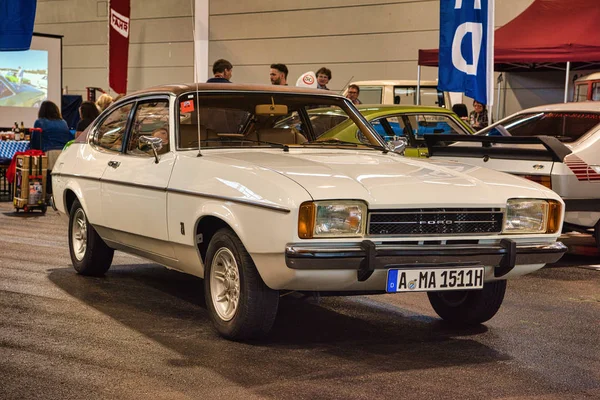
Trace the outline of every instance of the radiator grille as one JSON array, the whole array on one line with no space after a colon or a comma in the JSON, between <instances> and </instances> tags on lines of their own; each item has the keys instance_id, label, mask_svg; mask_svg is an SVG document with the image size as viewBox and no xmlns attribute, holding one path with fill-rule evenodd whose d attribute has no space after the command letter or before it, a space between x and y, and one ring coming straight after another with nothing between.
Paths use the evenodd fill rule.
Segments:
<instances>
[{"instance_id":1,"label":"radiator grille","mask_svg":"<svg viewBox=\"0 0 600 400\"><path fill-rule=\"evenodd\" d=\"M369 235L389 236L398 235L452 235L475 234L490 234L502 232L503 212L500 208L488 209L474 209L452 208L450 209L413 209L373 211L369 213L368 230Z\"/></svg>"}]
</instances>

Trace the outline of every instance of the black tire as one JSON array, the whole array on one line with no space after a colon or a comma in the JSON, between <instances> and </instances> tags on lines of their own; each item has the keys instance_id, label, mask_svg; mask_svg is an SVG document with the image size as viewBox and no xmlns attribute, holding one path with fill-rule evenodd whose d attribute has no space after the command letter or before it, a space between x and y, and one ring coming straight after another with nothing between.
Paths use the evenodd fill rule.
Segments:
<instances>
[{"instance_id":1,"label":"black tire","mask_svg":"<svg viewBox=\"0 0 600 400\"><path fill-rule=\"evenodd\" d=\"M501 280L485 283L483 289L479 290L428 292L429 301L436 313L443 319L449 322L460 325L473 325L480 324L489 320L497 313L503 301L506 289L506 280Z\"/></svg>"},{"instance_id":2,"label":"black tire","mask_svg":"<svg viewBox=\"0 0 600 400\"><path fill-rule=\"evenodd\" d=\"M270 289L263 281L250 256L239 239L231 229L223 228L216 232L209 244L206 257L204 279L205 297L208 312L219 334L227 339L239 340L263 337L270 331L276 316L279 299L278 291ZM223 302L216 301L219 293L226 298ZM230 303L236 303L230 299L235 298L237 293L237 305L226 307Z\"/></svg>"},{"instance_id":3,"label":"black tire","mask_svg":"<svg viewBox=\"0 0 600 400\"><path fill-rule=\"evenodd\" d=\"M70 210L69 223L69 247L71 259L75 270L81 275L96 276L101 276L110 268L114 254L114 250L108 247L88 221L84 210L79 201L75 200ZM77 224L78 230L74 229Z\"/></svg>"}]
</instances>

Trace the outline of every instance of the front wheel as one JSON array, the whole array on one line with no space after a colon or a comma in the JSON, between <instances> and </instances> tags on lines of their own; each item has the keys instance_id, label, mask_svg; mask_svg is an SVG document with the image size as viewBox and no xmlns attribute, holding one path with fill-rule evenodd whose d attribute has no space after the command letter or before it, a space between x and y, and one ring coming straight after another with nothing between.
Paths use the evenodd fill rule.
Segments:
<instances>
[{"instance_id":1,"label":"front wheel","mask_svg":"<svg viewBox=\"0 0 600 400\"><path fill-rule=\"evenodd\" d=\"M269 288L261 278L250 256L237 236L229 229L225 228L216 232L208 246L205 265L204 282L206 303L209 314L219 334L228 339L237 340L256 338L266 335L270 330L274 322L277 311L279 298L278 292Z\"/></svg>"},{"instance_id":2,"label":"front wheel","mask_svg":"<svg viewBox=\"0 0 600 400\"><path fill-rule=\"evenodd\" d=\"M506 280L501 280L485 283L483 289L477 290L428 292L428 297L431 305L438 315L443 319L452 323L464 325L473 325L485 322L492 318L498 311L503 301L506 289Z\"/></svg>"},{"instance_id":3,"label":"front wheel","mask_svg":"<svg viewBox=\"0 0 600 400\"><path fill-rule=\"evenodd\" d=\"M110 268L114 254L114 250L108 247L95 230L89 223L85 212L79 201L75 200L71 208L69 218L69 247L71 259L75 270L82 275L98 276L103 275Z\"/></svg>"}]
</instances>

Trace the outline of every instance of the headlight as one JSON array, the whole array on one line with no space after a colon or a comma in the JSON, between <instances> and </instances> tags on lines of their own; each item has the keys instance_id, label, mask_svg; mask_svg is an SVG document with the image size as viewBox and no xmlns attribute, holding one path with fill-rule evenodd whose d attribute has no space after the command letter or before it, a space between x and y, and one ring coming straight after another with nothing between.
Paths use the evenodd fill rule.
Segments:
<instances>
[{"instance_id":1,"label":"headlight","mask_svg":"<svg viewBox=\"0 0 600 400\"><path fill-rule=\"evenodd\" d=\"M529 199L509 199L507 203L506 216L503 233L517 234L526 233L557 233L560 226L562 215L562 208L560 202L553 200Z\"/></svg>"},{"instance_id":2,"label":"headlight","mask_svg":"<svg viewBox=\"0 0 600 400\"><path fill-rule=\"evenodd\" d=\"M306 202L301 204L299 212L298 234L300 238L306 239L328 237L360 237L364 235L364 230L367 212L367 208L366 204L360 201L342 201L324 201Z\"/></svg>"}]
</instances>

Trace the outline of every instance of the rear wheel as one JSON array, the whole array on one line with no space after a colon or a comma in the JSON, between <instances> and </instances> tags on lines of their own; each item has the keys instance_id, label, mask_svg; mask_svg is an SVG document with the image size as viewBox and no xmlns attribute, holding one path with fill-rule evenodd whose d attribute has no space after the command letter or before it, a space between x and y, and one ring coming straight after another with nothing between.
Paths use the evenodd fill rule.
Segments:
<instances>
[{"instance_id":1,"label":"rear wheel","mask_svg":"<svg viewBox=\"0 0 600 400\"><path fill-rule=\"evenodd\" d=\"M85 275L98 276L103 275L110 268L114 254L114 250L108 247L95 230L89 223L85 212L79 201L75 200L70 210L69 225L69 247L71 259L75 270L80 274Z\"/></svg>"},{"instance_id":2,"label":"rear wheel","mask_svg":"<svg viewBox=\"0 0 600 400\"><path fill-rule=\"evenodd\" d=\"M431 305L438 315L443 319L452 323L464 325L473 325L482 323L492 318L497 312L502 304L506 288L506 280L499 280L484 284L484 289L478 290L428 292L428 297Z\"/></svg>"},{"instance_id":3,"label":"rear wheel","mask_svg":"<svg viewBox=\"0 0 600 400\"><path fill-rule=\"evenodd\" d=\"M210 316L217 330L223 337L234 340L240 340L264 336L269 332L274 322L277 311L279 298L278 292L269 288L261 278L250 256L237 236L227 227L216 232L209 244L206 257L204 280L206 304Z\"/></svg>"}]
</instances>

